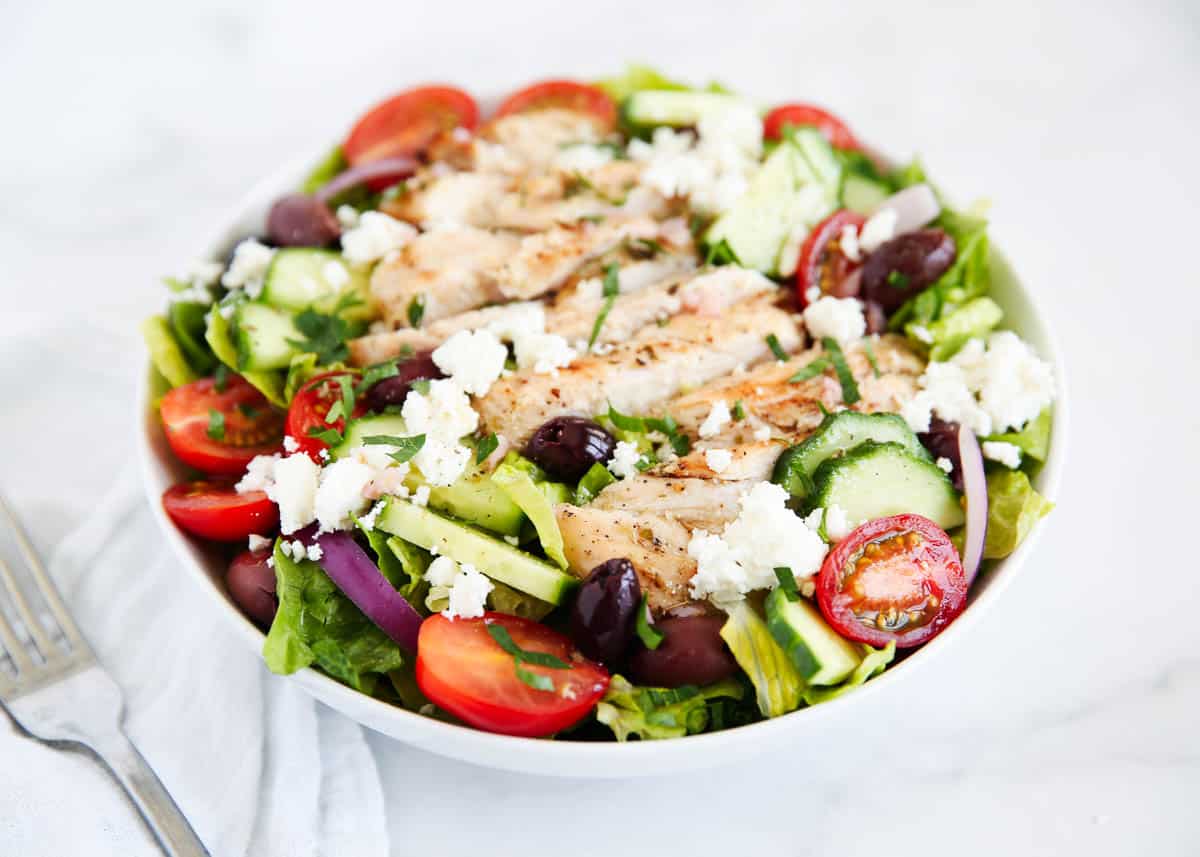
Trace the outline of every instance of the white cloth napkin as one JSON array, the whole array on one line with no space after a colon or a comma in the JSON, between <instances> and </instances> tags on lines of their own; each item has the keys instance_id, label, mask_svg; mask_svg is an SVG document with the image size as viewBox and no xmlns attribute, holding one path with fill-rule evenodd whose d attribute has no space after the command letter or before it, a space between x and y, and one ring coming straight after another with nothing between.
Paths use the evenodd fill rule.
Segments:
<instances>
[{"instance_id":1,"label":"white cloth napkin","mask_svg":"<svg viewBox=\"0 0 1200 857\"><path fill-rule=\"evenodd\" d=\"M0 343L0 390L18 390L28 379L32 356L39 381L21 401L22 451L13 451L18 438L3 428L0 485L44 546L46 512L79 516L80 524L54 549L50 569L83 632L126 694L125 730L152 765L214 855L383 857L389 850L381 781L361 726L316 702L287 680L272 675L199 594L159 534L147 509L132 451L132 385L137 343L121 330L22 324ZM0 782L0 852L30 856L97 853L158 854L129 805L114 798L119 789L91 759L43 748L0 725L0 757L7 761ZM69 448L57 444L57 427L66 422L76 440ZM66 342L87 347L51 348L44 344ZM89 491L106 481L109 486L101 497ZM56 492L72 498L56 505ZM28 428L49 426L41 435Z\"/></svg>"}]
</instances>

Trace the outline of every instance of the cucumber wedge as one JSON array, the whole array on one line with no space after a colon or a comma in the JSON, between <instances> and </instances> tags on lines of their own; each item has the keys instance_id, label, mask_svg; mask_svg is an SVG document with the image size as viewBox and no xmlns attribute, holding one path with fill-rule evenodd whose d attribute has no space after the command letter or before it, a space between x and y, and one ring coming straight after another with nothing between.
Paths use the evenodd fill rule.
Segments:
<instances>
[{"instance_id":1,"label":"cucumber wedge","mask_svg":"<svg viewBox=\"0 0 1200 857\"><path fill-rule=\"evenodd\" d=\"M237 369L255 371L288 368L292 357L299 353L299 349L292 342L304 339L295 326L292 314L260 303L245 302L238 305L234 315L234 340L237 351Z\"/></svg>"},{"instance_id":2,"label":"cucumber wedge","mask_svg":"<svg viewBox=\"0 0 1200 857\"><path fill-rule=\"evenodd\" d=\"M836 685L851 674L861 661L861 656L855 646L835 632L825 621L818 610L804 600L790 601L782 589L775 589L766 598L765 607L768 628L776 641L789 656L800 674L810 685Z\"/></svg>"},{"instance_id":3,"label":"cucumber wedge","mask_svg":"<svg viewBox=\"0 0 1200 857\"><path fill-rule=\"evenodd\" d=\"M865 414L849 411L827 415L815 432L801 443L786 450L777 461L772 479L795 497L804 500L813 490L812 477L819 466L828 459L841 455L867 441L882 443L897 443L903 446L915 457L932 463L932 458L903 419L897 414Z\"/></svg>"},{"instance_id":4,"label":"cucumber wedge","mask_svg":"<svg viewBox=\"0 0 1200 857\"><path fill-rule=\"evenodd\" d=\"M218 359L227 366L240 372L243 378L260 391L269 401L278 406L287 408L288 398L285 394L285 374L281 372L265 371L240 371L238 365L238 353L227 321L218 308L214 307L208 316L205 339Z\"/></svg>"},{"instance_id":5,"label":"cucumber wedge","mask_svg":"<svg viewBox=\"0 0 1200 857\"><path fill-rule=\"evenodd\" d=\"M891 195L890 189L884 184L863 176L851 173L845 176L841 189L842 206L863 215L870 215L886 199Z\"/></svg>"},{"instance_id":6,"label":"cucumber wedge","mask_svg":"<svg viewBox=\"0 0 1200 857\"><path fill-rule=\"evenodd\" d=\"M364 311L368 290L368 275L366 269L356 269L346 264L339 253L322 249L296 247L279 249L274 254L264 279L264 285L259 301L280 309L296 312L311 307L323 312L331 312L338 300L352 292L362 303L346 310L343 314L347 319L354 319Z\"/></svg>"},{"instance_id":7,"label":"cucumber wedge","mask_svg":"<svg viewBox=\"0 0 1200 857\"><path fill-rule=\"evenodd\" d=\"M390 498L377 523L377 527L420 547L448 556L460 563L470 563L487 575L520 591L556 605L560 604L580 585L577 579L546 562L468 525L397 498Z\"/></svg>"},{"instance_id":8,"label":"cucumber wedge","mask_svg":"<svg viewBox=\"0 0 1200 857\"><path fill-rule=\"evenodd\" d=\"M961 525L965 519L959 495L944 472L933 463L916 455L901 443L878 443L867 441L841 457L828 459L817 468L813 476L815 490L806 504L808 508L839 506L845 511L850 522L861 522L899 514L912 513L929 518L945 531Z\"/></svg>"},{"instance_id":9,"label":"cucumber wedge","mask_svg":"<svg viewBox=\"0 0 1200 857\"><path fill-rule=\"evenodd\" d=\"M633 94L624 101L621 109L624 122L631 127L646 128L663 125L678 127L695 126L703 117L731 109L745 106L745 100L736 96L716 93L661 90L645 90Z\"/></svg>"},{"instance_id":10,"label":"cucumber wedge","mask_svg":"<svg viewBox=\"0 0 1200 857\"><path fill-rule=\"evenodd\" d=\"M402 417L398 413L366 416L351 420L346 426L342 443L330 448L330 454L335 459L345 456L351 449L363 445L366 437L377 436L408 437L408 432Z\"/></svg>"}]
</instances>

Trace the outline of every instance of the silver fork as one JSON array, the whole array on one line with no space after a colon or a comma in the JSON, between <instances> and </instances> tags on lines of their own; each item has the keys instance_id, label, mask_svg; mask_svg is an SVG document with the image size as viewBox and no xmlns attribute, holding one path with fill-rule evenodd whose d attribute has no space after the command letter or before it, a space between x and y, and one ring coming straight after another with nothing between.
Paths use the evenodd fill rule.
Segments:
<instances>
[{"instance_id":1,"label":"silver fork","mask_svg":"<svg viewBox=\"0 0 1200 857\"><path fill-rule=\"evenodd\" d=\"M169 857L201 857L209 853L147 762L120 729L124 703L118 686L101 666L75 624L24 531L2 495L0 508L23 558L28 574L17 572L0 556L0 658L7 654L9 670L0 665L0 704L25 733L52 746L63 741L85 746L95 754L125 790L163 850ZM36 614L28 597L30 579L46 610Z\"/></svg>"}]
</instances>

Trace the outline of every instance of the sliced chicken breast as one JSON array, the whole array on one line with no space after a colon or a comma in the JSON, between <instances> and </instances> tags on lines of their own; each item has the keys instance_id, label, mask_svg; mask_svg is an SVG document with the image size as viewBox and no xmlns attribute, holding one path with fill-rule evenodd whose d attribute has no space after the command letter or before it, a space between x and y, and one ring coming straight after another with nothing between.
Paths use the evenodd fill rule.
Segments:
<instances>
[{"instance_id":1,"label":"sliced chicken breast","mask_svg":"<svg viewBox=\"0 0 1200 857\"><path fill-rule=\"evenodd\" d=\"M638 514L649 513L674 519L689 528L718 529L726 522L735 518L739 510L738 498L753 485L753 481L724 481L711 478L667 477L646 473L620 480L607 487L586 507Z\"/></svg>"}]
</instances>

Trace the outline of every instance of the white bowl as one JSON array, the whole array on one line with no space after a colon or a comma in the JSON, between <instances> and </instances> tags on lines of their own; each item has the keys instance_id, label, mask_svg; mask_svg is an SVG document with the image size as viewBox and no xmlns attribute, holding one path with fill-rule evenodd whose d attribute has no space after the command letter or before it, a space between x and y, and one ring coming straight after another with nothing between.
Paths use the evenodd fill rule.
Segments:
<instances>
[{"instance_id":1,"label":"white bowl","mask_svg":"<svg viewBox=\"0 0 1200 857\"><path fill-rule=\"evenodd\" d=\"M980 577L973 585L965 611L935 639L862 687L837 699L774 719L724 731L672 740L623 743L552 741L496 735L418 715L363 695L309 667L281 681L293 680L320 701L372 729L435 753L481 765L529 773L582 777L630 777L710 767L757 754L782 743L800 741L853 706L883 705L890 688L955 643L998 597L1031 556L1046 521L1042 522L1016 551ZM217 551L183 535L164 514L160 499L163 491L182 478L183 469L171 455L150 398L149 372L143 372L139 382L139 446L147 500L162 530L196 587L195 597L222 614L247 643L247 658L259 658L264 636L235 606L223 584L224 565ZM1040 492L1054 501L1064 465L1068 418L1065 373L1055 339L1034 297L1021 285L1004 255L992 248L993 298L1006 310L1006 324L1032 344L1054 367L1058 388L1050 456L1035 482ZM203 258L221 258L235 242L246 235L262 234L267 209L276 197L297 187L315 158L306 158L288 166L254 187L209 243L198 246Z\"/></svg>"}]
</instances>

